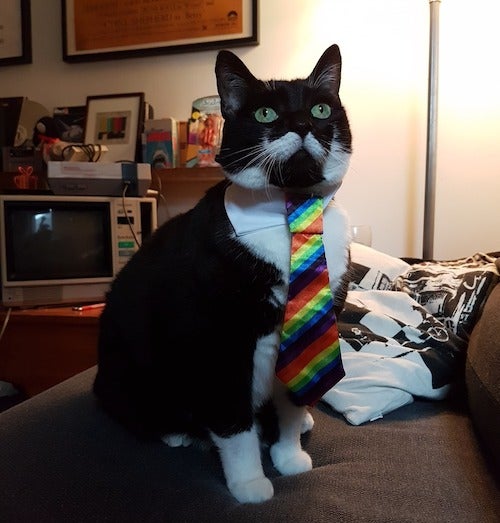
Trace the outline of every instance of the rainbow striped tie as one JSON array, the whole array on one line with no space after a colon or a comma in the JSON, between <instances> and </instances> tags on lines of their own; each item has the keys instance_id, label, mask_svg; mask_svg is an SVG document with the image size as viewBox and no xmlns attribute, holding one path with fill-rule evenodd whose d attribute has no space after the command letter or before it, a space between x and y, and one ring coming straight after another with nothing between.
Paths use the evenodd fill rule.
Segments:
<instances>
[{"instance_id":1,"label":"rainbow striped tie","mask_svg":"<svg viewBox=\"0 0 500 523\"><path fill-rule=\"evenodd\" d=\"M288 297L276 369L277 376L288 388L293 401L298 405L313 405L334 385L345 375L341 359L336 316L333 307L333 297L331 292L322 237L323 229L323 200L319 197L304 198L296 195L288 196L286 205L291 236L291 264Z\"/></svg>"}]
</instances>

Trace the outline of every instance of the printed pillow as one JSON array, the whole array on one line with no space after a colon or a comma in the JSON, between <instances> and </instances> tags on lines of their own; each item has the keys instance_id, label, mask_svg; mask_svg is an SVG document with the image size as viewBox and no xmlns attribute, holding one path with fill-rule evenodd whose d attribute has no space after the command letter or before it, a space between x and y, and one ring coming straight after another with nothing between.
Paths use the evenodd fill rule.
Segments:
<instances>
[{"instance_id":1,"label":"printed pillow","mask_svg":"<svg viewBox=\"0 0 500 523\"><path fill-rule=\"evenodd\" d=\"M499 274L495 264L495 258L489 254L477 253L468 257L450 261L436 261L422 262L411 265L407 271L395 279L393 289L405 292L437 319L462 339L468 340L485 302L493 287L499 281Z\"/></svg>"},{"instance_id":2,"label":"printed pillow","mask_svg":"<svg viewBox=\"0 0 500 523\"><path fill-rule=\"evenodd\" d=\"M350 274L351 280L350 286L352 290L357 289L367 289L391 290L393 285L393 280L398 276L403 274L409 270L410 264L400 259L381 252L365 245L353 242L351 245L351 270Z\"/></svg>"},{"instance_id":3,"label":"printed pillow","mask_svg":"<svg viewBox=\"0 0 500 523\"><path fill-rule=\"evenodd\" d=\"M339 329L342 357L346 376L323 396L322 400L344 416L349 423L356 425L375 420L396 409L413 401L415 397L438 400L445 397L454 381L459 377L466 352L468 335L476 322L483 305L499 276L494 264L497 253L492 255L476 254L470 257L452 261L438 262L406 261L385 254L360 244L353 243L351 247L352 268L350 285L344 310L339 318Z\"/></svg>"},{"instance_id":4,"label":"printed pillow","mask_svg":"<svg viewBox=\"0 0 500 523\"><path fill-rule=\"evenodd\" d=\"M359 289L348 291L345 307L340 316L338 324L340 339L340 345L345 376L323 396L322 400L344 416L349 423L356 425L369 421L373 421L394 410L413 401L414 397L433 399L442 399L447 395L456 375L467 345L437 320L406 293L389 290L369 290Z\"/></svg>"}]
</instances>

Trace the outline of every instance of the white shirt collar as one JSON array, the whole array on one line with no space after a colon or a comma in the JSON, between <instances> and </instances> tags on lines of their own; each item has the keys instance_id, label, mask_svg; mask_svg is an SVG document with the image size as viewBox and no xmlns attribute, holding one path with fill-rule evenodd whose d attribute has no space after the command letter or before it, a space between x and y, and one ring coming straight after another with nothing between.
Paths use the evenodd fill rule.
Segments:
<instances>
[{"instance_id":1,"label":"white shirt collar","mask_svg":"<svg viewBox=\"0 0 500 523\"><path fill-rule=\"evenodd\" d=\"M286 225L287 221L285 201L285 195L284 190L273 186L260 190L254 190L242 187L233 183L226 188L224 201L226 212L232 224L237 236L245 235L260 229ZM323 204L325 208L333 197L337 189L336 187L332 192L323 198Z\"/></svg>"}]
</instances>

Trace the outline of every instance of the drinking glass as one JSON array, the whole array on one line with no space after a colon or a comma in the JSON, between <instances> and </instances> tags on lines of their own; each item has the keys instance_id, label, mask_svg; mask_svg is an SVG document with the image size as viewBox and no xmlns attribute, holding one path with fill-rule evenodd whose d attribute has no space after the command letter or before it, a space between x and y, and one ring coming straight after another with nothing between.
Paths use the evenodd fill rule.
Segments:
<instances>
[{"instance_id":1,"label":"drinking glass","mask_svg":"<svg viewBox=\"0 0 500 523\"><path fill-rule=\"evenodd\" d=\"M367 246L371 246L372 242L372 233L370 225L363 224L361 225L355 225L351 226L352 238L353 241Z\"/></svg>"}]
</instances>

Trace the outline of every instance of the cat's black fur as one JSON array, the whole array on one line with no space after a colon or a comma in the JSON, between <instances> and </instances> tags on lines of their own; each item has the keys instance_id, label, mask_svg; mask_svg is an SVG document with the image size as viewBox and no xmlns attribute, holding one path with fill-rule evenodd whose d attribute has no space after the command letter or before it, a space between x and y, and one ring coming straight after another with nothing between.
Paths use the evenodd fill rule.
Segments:
<instances>
[{"instance_id":1,"label":"cat's black fur","mask_svg":"<svg viewBox=\"0 0 500 523\"><path fill-rule=\"evenodd\" d=\"M296 192L326 194L341 184L350 155L351 141L348 119L338 96L341 62L337 45L327 49L308 78L301 80L264 82L256 79L233 53L223 50L217 56L216 73L224 122L223 141L218 159L228 179L211 188L195 207L163 224L142 246L117 276L108 295L100 322L98 371L93 389L105 411L138 434L161 438L171 446L188 445L192 436L209 436L219 450L228 488L240 502L261 502L273 496L272 485L262 472L256 412L273 399L279 419L279 439L269 448L275 466L282 474L293 474L311 469L311 459L300 447L300 433L313 425L309 412L290 403L283 387L275 381L274 370L287 290L290 240L288 232L279 228L238 238L227 215L224 200L231 183L259 193L277 187ZM338 208L331 210L337 261L332 282L338 312L345 297L349 237L346 218ZM314 119L310 109L318 103L331 108L331 116ZM257 120L272 113L267 109L255 115L261 107L274 109L278 119L261 123Z\"/></svg>"}]
</instances>

